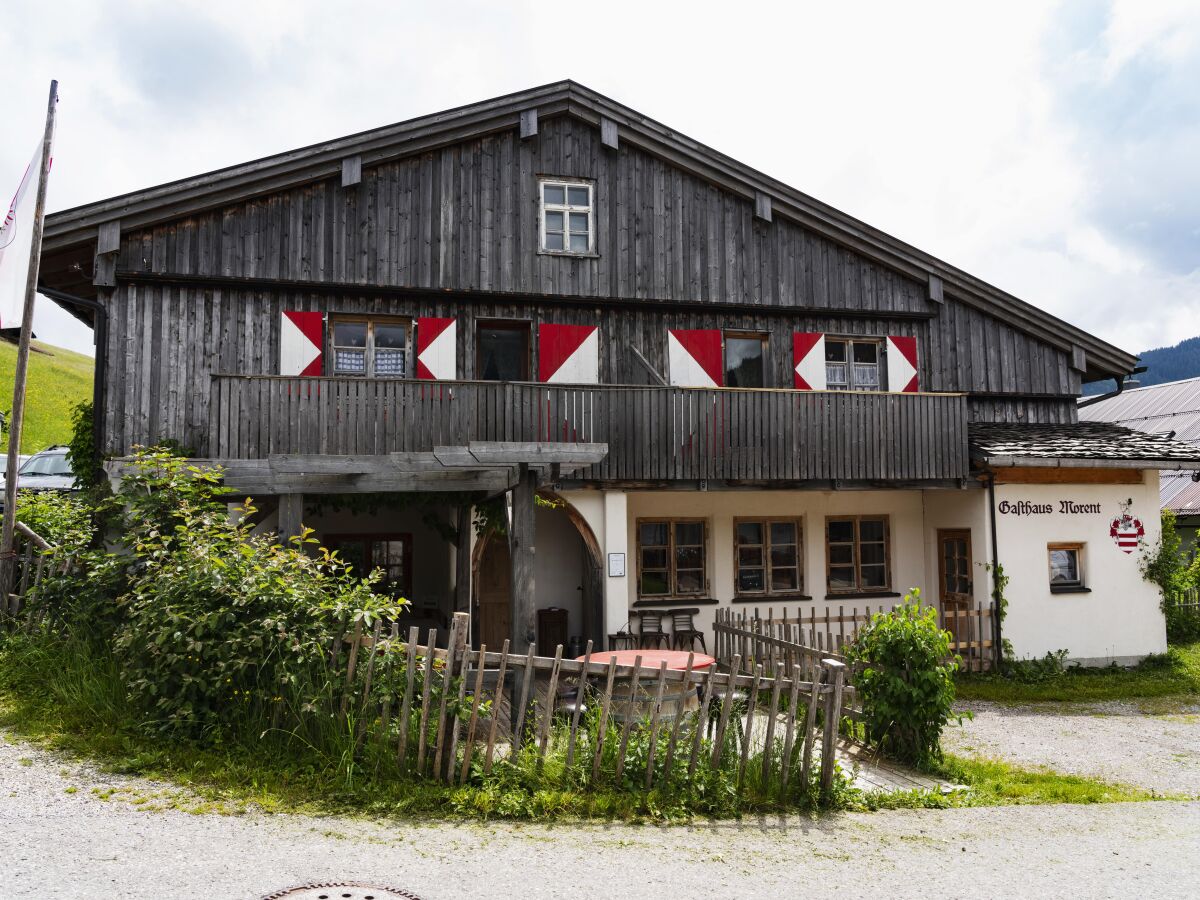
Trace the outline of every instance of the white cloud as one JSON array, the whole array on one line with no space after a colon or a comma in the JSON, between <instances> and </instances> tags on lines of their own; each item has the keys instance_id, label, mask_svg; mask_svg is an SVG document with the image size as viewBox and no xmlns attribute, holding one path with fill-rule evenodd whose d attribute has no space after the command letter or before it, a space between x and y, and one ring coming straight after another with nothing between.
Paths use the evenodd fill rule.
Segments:
<instances>
[{"instance_id":1,"label":"white cloud","mask_svg":"<svg viewBox=\"0 0 1200 900\"><path fill-rule=\"evenodd\" d=\"M1098 15L1094 6L1009 3L1002 14L977 4L679 3L611 2L597 10L530 2L436 4L373 2L348 7L318 2L211 2L98 4L75 0L57 3L51 28L37 0L17 0L14 27L0 34L0 55L9 62L3 119L36 134L49 77L61 78L60 128L50 206L58 209L569 76L1104 337L1134 351L1199 333L1197 266L1188 263L1200 229L1200 134L1192 110L1200 26L1193 3L1118 2ZM42 336L75 346L91 339L60 312L39 310ZM28 154L24 140L0 147L0 183Z\"/></svg>"}]
</instances>

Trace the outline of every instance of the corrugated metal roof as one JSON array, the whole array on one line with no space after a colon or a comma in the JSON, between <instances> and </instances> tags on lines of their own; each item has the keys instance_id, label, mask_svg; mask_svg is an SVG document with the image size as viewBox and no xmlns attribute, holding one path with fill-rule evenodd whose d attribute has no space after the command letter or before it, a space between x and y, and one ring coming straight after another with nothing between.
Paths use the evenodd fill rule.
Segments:
<instances>
[{"instance_id":1,"label":"corrugated metal roof","mask_svg":"<svg viewBox=\"0 0 1200 900\"><path fill-rule=\"evenodd\" d=\"M1160 481L1160 498L1162 507L1173 511L1177 515L1200 516L1200 483L1192 480L1190 473L1162 473Z\"/></svg>"},{"instance_id":2,"label":"corrugated metal roof","mask_svg":"<svg viewBox=\"0 0 1200 900\"><path fill-rule=\"evenodd\" d=\"M1200 377L1127 390L1110 398L1079 408L1080 421L1119 423L1143 431L1154 433L1168 433L1175 430L1176 439L1200 443Z\"/></svg>"}]
</instances>

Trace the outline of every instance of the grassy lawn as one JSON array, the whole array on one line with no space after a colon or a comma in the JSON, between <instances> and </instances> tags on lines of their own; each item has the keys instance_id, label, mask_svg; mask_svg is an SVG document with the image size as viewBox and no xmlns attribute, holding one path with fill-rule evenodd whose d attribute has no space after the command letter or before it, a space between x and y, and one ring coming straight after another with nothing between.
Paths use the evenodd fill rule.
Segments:
<instances>
[{"instance_id":1,"label":"grassy lawn","mask_svg":"<svg viewBox=\"0 0 1200 900\"><path fill-rule=\"evenodd\" d=\"M14 737L96 764L108 772L146 777L166 782L172 787L154 790L134 787L94 792L100 799L132 803L146 809L178 808L197 813L237 814L254 807L268 812L418 818L596 819L659 822L693 819L682 798L651 791L532 789L515 778L452 788L426 781L390 776L363 767L349 768L280 736L267 734L252 743L201 746L163 739L136 726L115 671L92 670L52 656L53 667L38 664L36 656L14 654L0 637L0 725ZM933 774L971 789L948 795L922 793L866 794L847 788L840 789L833 808L845 810L1054 803L1092 803L1162 799L1151 792L1041 769L1025 769L994 760L948 756Z\"/></svg>"},{"instance_id":2,"label":"grassy lawn","mask_svg":"<svg viewBox=\"0 0 1200 900\"><path fill-rule=\"evenodd\" d=\"M21 453L35 453L51 445L67 443L71 437L70 411L79 402L90 400L92 396L94 361L91 357L35 341L30 356L25 419L23 428ZM0 409L11 409L16 359L16 344L0 340ZM6 438L0 448L7 449Z\"/></svg>"},{"instance_id":3,"label":"grassy lawn","mask_svg":"<svg viewBox=\"0 0 1200 900\"><path fill-rule=\"evenodd\" d=\"M1062 674L1031 682L991 675L965 675L959 677L957 685L958 698L964 700L982 700L1010 704L1045 702L1077 702L1148 699L1179 695L1200 695L1200 643L1170 647L1166 654L1149 658L1136 668L1069 669Z\"/></svg>"}]
</instances>

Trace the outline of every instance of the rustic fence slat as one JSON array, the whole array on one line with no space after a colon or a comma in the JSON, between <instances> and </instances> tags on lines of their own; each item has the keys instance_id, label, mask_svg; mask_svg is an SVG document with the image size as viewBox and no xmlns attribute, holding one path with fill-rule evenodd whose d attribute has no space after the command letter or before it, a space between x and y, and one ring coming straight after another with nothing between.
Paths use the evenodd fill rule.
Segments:
<instances>
[{"instance_id":1,"label":"rustic fence slat","mask_svg":"<svg viewBox=\"0 0 1200 900\"><path fill-rule=\"evenodd\" d=\"M725 730L727 726L736 686L731 681L727 681L719 719L712 749L711 765L714 769L718 768L723 754ZM741 661L740 655L735 654L730 670L734 673L738 672Z\"/></svg>"},{"instance_id":2,"label":"rustic fence slat","mask_svg":"<svg viewBox=\"0 0 1200 900\"><path fill-rule=\"evenodd\" d=\"M710 704L714 689L716 674L716 665L709 668L705 684L704 692L697 715L688 768L688 775L689 779L694 777L704 734L707 730Z\"/></svg>"},{"instance_id":3,"label":"rustic fence slat","mask_svg":"<svg viewBox=\"0 0 1200 900\"><path fill-rule=\"evenodd\" d=\"M666 681L667 663L664 659L660 665L660 671L657 683L654 702L652 706L647 757L645 788L648 792L651 788L653 779L654 760L656 753L656 742L660 718L663 693Z\"/></svg>"},{"instance_id":4,"label":"rustic fence slat","mask_svg":"<svg viewBox=\"0 0 1200 900\"><path fill-rule=\"evenodd\" d=\"M677 741L682 723L685 718L684 711L686 699L693 689L692 680L695 652L689 652L676 713L672 725L664 766L663 781L669 783L670 775L673 764Z\"/></svg>"},{"instance_id":5,"label":"rustic fence slat","mask_svg":"<svg viewBox=\"0 0 1200 900\"><path fill-rule=\"evenodd\" d=\"M798 711L800 680L792 678L788 703L787 723L781 765L781 792L786 795L789 780L791 765L791 758L794 742L796 719Z\"/></svg>"},{"instance_id":6,"label":"rustic fence slat","mask_svg":"<svg viewBox=\"0 0 1200 900\"><path fill-rule=\"evenodd\" d=\"M820 698L822 679L824 675L824 670L817 670L811 682L811 690L805 717L805 725L803 738L801 779L802 789L807 789L811 773L812 757L817 709Z\"/></svg>"},{"instance_id":7,"label":"rustic fence slat","mask_svg":"<svg viewBox=\"0 0 1200 900\"><path fill-rule=\"evenodd\" d=\"M782 680L781 674L782 666L777 661L775 669L775 678L772 686L769 704L769 711L764 742L762 777L765 784L769 775L773 744L773 739L778 711L778 706Z\"/></svg>"},{"instance_id":8,"label":"rustic fence slat","mask_svg":"<svg viewBox=\"0 0 1200 900\"><path fill-rule=\"evenodd\" d=\"M615 776L618 784L622 776L630 731L632 727L634 716L633 711L636 702L642 662L642 657L639 653L635 658L634 668L630 682L629 701L622 726L615 771Z\"/></svg>"},{"instance_id":9,"label":"rustic fence slat","mask_svg":"<svg viewBox=\"0 0 1200 900\"><path fill-rule=\"evenodd\" d=\"M422 700L419 721L417 769L418 773L424 774L427 745L428 720L433 678L434 646L436 631L432 627L429 631L429 642L426 648L425 665L422 689Z\"/></svg>"},{"instance_id":10,"label":"rustic fence slat","mask_svg":"<svg viewBox=\"0 0 1200 900\"><path fill-rule=\"evenodd\" d=\"M563 646L558 643L547 691L547 697L541 725L539 744L538 771L541 772L547 750L552 719L555 711L557 696L557 689L560 667L562 662Z\"/></svg>"},{"instance_id":11,"label":"rustic fence slat","mask_svg":"<svg viewBox=\"0 0 1200 900\"><path fill-rule=\"evenodd\" d=\"M755 668L753 685L747 698L746 720L743 732L743 738L740 759L739 758L737 783L740 790L742 784L751 744L759 684L763 668L762 663L756 663Z\"/></svg>"},{"instance_id":12,"label":"rustic fence slat","mask_svg":"<svg viewBox=\"0 0 1200 900\"><path fill-rule=\"evenodd\" d=\"M489 774L491 772L498 725L501 713L504 689L509 659L509 639L505 639L502 649L498 666L496 686L493 697L493 703L485 758L484 771ZM514 698L510 691L510 710Z\"/></svg>"},{"instance_id":13,"label":"rustic fence slat","mask_svg":"<svg viewBox=\"0 0 1200 900\"><path fill-rule=\"evenodd\" d=\"M576 740L582 710L586 702L588 682L587 675L590 666L593 649L593 641L589 640L586 646L583 667L578 680L575 705L572 715L568 740L566 765L569 771L573 764Z\"/></svg>"},{"instance_id":14,"label":"rustic fence slat","mask_svg":"<svg viewBox=\"0 0 1200 900\"><path fill-rule=\"evenodd\" d=\"M511 743L511 751L514 762L523 740L524 722L528 703L532 677L534 670L535 645L531 644L528 650L527 655L523 663L524 671L518 708L516 712L516 718Z\"/></svg>"},{"instance_id":15,"label":"rustic fence slat","mask_svg":"<svg viewBox=\"0 0 1200 900\"><path fill-rule=\"evenodd\" d=\"M598 725L597 738L591 778L594 785L598 779L603 750L607 735L607 727L617 665L615 657L610 659L607 672L606 685L601 701L601 707Z\"/></svg>"},{"instance_id":16,"label":"rustic fence slat","mask_svg":"<svg viewBox=\"0 0 1200 900\"><path fill-rule=\"evenodd\" d=\"M821 788L822 793L827 795L832 788L835 758L836 740L840 726L842 697L846 668L845 664L836 660L827 660L822 664L826 669L831 671L833 680L833 689L827 696L826 713L824 727L822 755Z\"/></svg>"}]
</instances>

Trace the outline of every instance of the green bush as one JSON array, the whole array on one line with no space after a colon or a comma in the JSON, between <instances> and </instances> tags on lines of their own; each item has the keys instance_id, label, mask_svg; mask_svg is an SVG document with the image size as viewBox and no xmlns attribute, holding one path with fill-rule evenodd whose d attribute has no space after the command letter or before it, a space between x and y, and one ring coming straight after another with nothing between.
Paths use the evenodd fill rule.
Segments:
<instances>
[{"instance_id":1,"label":"green bush","mask_svg":"<svg viewBox=\"0 0 1200 900\"><path fill-rule=\"evenodd\" d=\"M920 764L929 763L941 757L940 736L945 725L954 717L952 709L955 698L954 673L961 660L950 655L950 634L938 627L934 608L920 606L919 589L914 588L893 612L875 614L849 647L848 657L855 671L852 680L861 702L866 721L866 736L870 742L901 759Z\"/></svg>"},{"instance_id":2,"label":"green bush","mask_svg":"<svg viewBox=\"0 0 1200 900\"><path fill-rule=\"evenodd\" d=\"M26 525L46 541L69 552L86 547L92 542L93 532L92 510L85 500L72 494L50 491L20 490L17 495L17 519Z\"/></svg>"}]
</instances>

